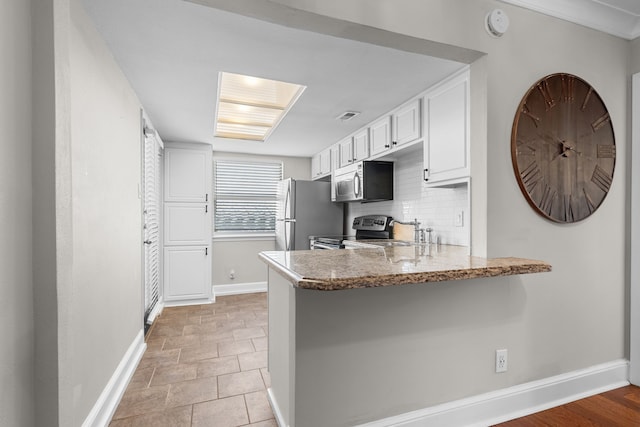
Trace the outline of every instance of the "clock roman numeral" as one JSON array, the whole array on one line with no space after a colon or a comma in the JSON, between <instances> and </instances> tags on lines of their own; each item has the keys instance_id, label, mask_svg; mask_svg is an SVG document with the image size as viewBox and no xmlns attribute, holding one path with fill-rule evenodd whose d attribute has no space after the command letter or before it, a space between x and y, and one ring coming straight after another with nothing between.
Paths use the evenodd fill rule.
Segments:
<instances>
[{"instance_id":1,"label":"clock roman numeral","mask_svg":"<svg viewBox=\"0 0 640 427\"><path fill-rule=\"evenodd\" d=\"M583 188L583 193L585 197L586 202L588 211L589 211L589 214L593 213L595 210L595 205L593 201L589 195L586 191L587 190Z\"/></svg>"},{"instance_id":2,"label":"clock roman numeral","mask_svg":"<svg viewBox=\"0 0 640 427\"><path fill-rule=\"evenodd\" d=\"M523 144L517 148L517 155L521 155L532 156L536 154L536 149L527 144Z\"/></svg>"},{"instance_id":3,"label":"clock roman numeral","mask_svg":"<svg viewBox=\"0 0 640 427\"><path fill-rule=\"evenodd\" d=\"M542 191L542 195L540 200L538 204L539 208L543 211L548 215L552 214L551 213L552 207L557 194L557 192L547 185L545 185Z\"/></svg>"},{"instance_id":4,"label":"clock roman numeral","mask_svg":"<svg viewBox=\"0 0 640 427\"><path fill-rule=\"evenodd\" d=\"M585 94L585 98L581 107L581 110L584 111L593 92L593 88L591 87L589 87L589 89L586 95Z\"/></svg>"},{"instance_id":5,"label":"clock roman numeral","mask_svg":"<svg viewBox=\"0 0 640 427\"><path fill-rule=\"evenodd\" d=\"M542 95L544 99L546 105L546 109L548 110L553 107L556 103L550 91L549 86L546 80L542 80L537 86L538 89Z\"/></svg>"},{"instance_id":6,"label":"clock roman numeral","mask_svg":"<svg viewBox=\"0 0 640 427\"><path fill-rule=\"evenodd\" d=\"M542 179L542 175L540 169L534 160L532 163L523 170L522 170L520 174L522 182L525 187L527 192L530 194L540 181Z\"/></svg>"},{"instance_id":7,"label":"clock roman numeral","mask_svg":"<svg viewBox=\"0 0 640 427\"><path fill-rule=\"evenodd\" d=\"M561 100L566 103L572 103L574 100L575 78L572 76L564 76L564 74L561 78L561 82L562 92Z\"/></svg>"},{"instance_id":8,"label":"clock roman numeral","mask_svg":"<svg viewBox=\"0 0 640 427\"><path fill-rule=\"evenodd\" d=\"M571 195L569 195L564 197L564 221L567 222L573 222L574 220L574 215L572 205L572 199Z\"/></svg>"},{"instance_id":9,"label":"clock roman numeral","mask_svg":"<svg viewBox=\"0 0 640 427\"><path fill-rule=\"evenodd\" d=\"M597 164L592 175L591 180L594 184L604 192L608 192L612 183L612 175L609 174Z\"/></svg>"},{"instance_id":10,"label":"clock roman numeral","mask_svg":"<svg viewBox=\"0 0 640 427\"><path fill-rule=\"evenodd\" d=\"M615 158L616 151L615 149L615 145L602 145L598 144L597 147L597 157L600 158Z\"/></svg>"},{"instance_id":11,"label":"clock roman numeral","mask_svg":"<svg viewBox=\"0 0 640 427\"><path fill-rule=\"evenodd\" d=\"M595 132L601 128L606 124L607 124L610 119L609 113L605 113L591 124L593 131Z\"/></svg>"},{"instance_id":12,"label":"clock roman numeral","mask_svg":"<svg viewBox=\"0 0 640 427\"><path fill-rule=\"evenodd\" d=\"M540 118L531 113L527 105L525 104L523 104L521 112L530 118L531 118L535 126L538 127L540 120Z\"/></svg>"}]
</instances>

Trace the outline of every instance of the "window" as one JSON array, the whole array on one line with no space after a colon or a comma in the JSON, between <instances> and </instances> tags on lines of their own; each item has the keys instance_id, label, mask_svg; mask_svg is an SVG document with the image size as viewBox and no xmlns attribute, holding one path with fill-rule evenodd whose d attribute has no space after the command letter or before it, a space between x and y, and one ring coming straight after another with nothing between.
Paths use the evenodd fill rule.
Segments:
<instances>
[{"instance_id":1,"label":"window","mask_svg":"<svg viewBox=\"0 0 640 427\"><path fill-rule=\"evenodd\" d=\"M282 178L282 162L266 162L235 160L214 160L214 232L256 233L273 233L275 229L275 220L277 197L277 184Z\"/></svg>"}]
</instances>

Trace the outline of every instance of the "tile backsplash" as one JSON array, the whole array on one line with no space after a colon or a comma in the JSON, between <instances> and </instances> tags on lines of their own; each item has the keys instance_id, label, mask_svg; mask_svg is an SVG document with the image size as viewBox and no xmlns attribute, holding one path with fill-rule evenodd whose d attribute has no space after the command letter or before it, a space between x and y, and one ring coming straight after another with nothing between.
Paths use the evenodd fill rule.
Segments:
<instances>
[{"instance_id":1,"label":"tile backsplash","mask_svg":"<svg viewBox=\"0 0 640 427\"><path fill-rule=\"evenodd\" d=\"M426 188L422 183L423 159L414 152L397 158L394 165L395 172L394 189L394 201L363 203L347 203L347 234L354 234L351 225L354 217L370 214L390 215L397 220L405 222L412 221L416 218L420 223L421 228L433 227L433 242L439 235L443 244L469 246L470 232L469 224L470 216L469 208L468 185L463 185L452 188ZM458 212L463 212L463 226L455 226L455 217Z\"/></svg>"}]
</instances>

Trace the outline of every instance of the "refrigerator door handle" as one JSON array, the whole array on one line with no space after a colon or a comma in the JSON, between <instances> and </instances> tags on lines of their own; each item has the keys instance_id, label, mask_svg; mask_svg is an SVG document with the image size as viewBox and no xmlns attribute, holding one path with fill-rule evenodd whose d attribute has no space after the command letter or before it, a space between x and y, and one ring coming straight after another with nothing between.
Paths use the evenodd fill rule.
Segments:
<instances>
[{"instance_id":1,"label":"refrigerator door handle","mask_svg":"<svg viewBox=\"0 0 640 427\"><path fill-rule=\"evenodd\" d=\"M291 223L295 223L296 221L296 219L286 218L284 219L276 219L276 221L280 222Z\"/></svg>"}]
</instances>

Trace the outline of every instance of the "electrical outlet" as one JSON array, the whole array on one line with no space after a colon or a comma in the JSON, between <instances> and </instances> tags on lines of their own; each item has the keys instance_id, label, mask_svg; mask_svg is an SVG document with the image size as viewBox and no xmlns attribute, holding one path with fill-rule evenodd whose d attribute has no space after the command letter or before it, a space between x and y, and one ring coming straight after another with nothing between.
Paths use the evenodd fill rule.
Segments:
<instances>
[{"instance_id":1,"label":"electrical outlet","mask_svg":"<svg viewBox=\"0 0 640 427\"><path fill-rule=\"evenodd\" d=\"M507 371L508 363L508 356L507 349L500 349L496 351L495 368L495 372L498 373L505 372Z\"/></svg>"},{"instance_id":2,"label":"electrical outlet","mask_svg":"<svg viewBox=\"0 0 640 427\"><path fill-rule=\"evenodd\" d=\"M454 221L454 225L457 227L463 227L464 223L464 211L460 210L455 213Z\"/></svg>"}]
</instances>

